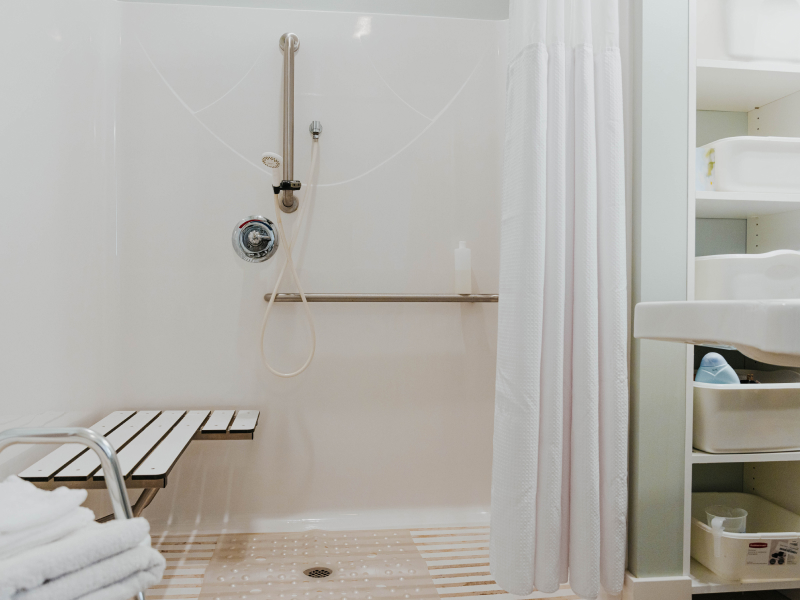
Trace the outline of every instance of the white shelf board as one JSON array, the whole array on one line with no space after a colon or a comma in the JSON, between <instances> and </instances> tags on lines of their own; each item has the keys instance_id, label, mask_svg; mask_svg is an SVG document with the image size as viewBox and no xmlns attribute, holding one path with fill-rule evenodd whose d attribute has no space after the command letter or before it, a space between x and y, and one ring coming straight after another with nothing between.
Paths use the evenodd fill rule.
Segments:
<instances>
[{"instance_id":1,"label":"white shelf board","mask_svg":"<svg viewBox=\"0 0 800 600\"><path fill-rule=\"evenodd\" d=\"M692 454L692 464L709 463L743 463L766 462L800 461L800 451L733 454L712 454L693 449Z\"/></svg>"},{"instance_id":2,"label":"white shelf board","mask_svg":"<svg viewBox=\"0 0 800 600\"><path fill-rule=\"evenodd\" d=\"M787 212L800 209L800 194L752 192L730 192L696 191L696 218L727 218L744 219L763 215Z\"/></svg>"},{"instance_id":3,"label":"white shelf board","mask_svg":"<svg viewBox=\"0 0 800 600\"><path fill-rule=\"evenodd\" d=\"M696 110L709 110L747 112L784 97L800 90L800 64L790 63L756 62L703 59L697 59L696 87L697 101Z\"/></svg>"},{"instance_id":4,"label":"white shelf board","mask_svg":"<svg viewBox=\"0 0 800 600\"><path fill-rule=\"evenodd\" d=\"M692 594L743 592L765 590L796 589L800 589L800 580L765 580L741 582L733 582L724 580L692 558L690 568L690 577L692 585Z\"/></svg>"}]
</instances>

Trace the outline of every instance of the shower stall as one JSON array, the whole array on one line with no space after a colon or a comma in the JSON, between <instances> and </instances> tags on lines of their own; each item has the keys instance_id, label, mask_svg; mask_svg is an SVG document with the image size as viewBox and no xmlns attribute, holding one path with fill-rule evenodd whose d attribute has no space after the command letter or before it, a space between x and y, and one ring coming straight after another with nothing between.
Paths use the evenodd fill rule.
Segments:
<instances>
[{"instance_id":1,"label":"shower stall","mask_svg":"<svg viewBox=\"0 0 800 600\"><path fill-rule=\"evenodd\" d=\"M11 0L0 9L2 38L14 52L3 52L2 176L7 215L3 220L4 280L4 330L15 343L3 351L4 417L12 425L87 425L115 409L248 408L262 411L255 440L210 448L192 444L146 513L154 531L199 532L408 527L488 524L494 391L507 9L497 2L445 14L389 14L97 0ZM260 159L265 151L283 153L282 182L304 179L310 166L313 120L322 123L318 166L301 188L283 191L280 206L289 211L308 192L308 206L281 214L288 233L299 213L308 209L292 253L303 288L309 295L317 338L315 358L303 374L286 381L264 369L259 356L260 322L284 259L282 238L269 261L247 263L231 251L231 228L251 214L276 222L271 175ZM270 364L286 373L305 361L311 339L294 283L286 274L266 330L264 350ZM463 239L472 249L473 302L453 293L453 251ZM4 455L4 474L33 461ZM279 40L292 31L294 52L286 53Z\"/></svg>"}]
</instances>

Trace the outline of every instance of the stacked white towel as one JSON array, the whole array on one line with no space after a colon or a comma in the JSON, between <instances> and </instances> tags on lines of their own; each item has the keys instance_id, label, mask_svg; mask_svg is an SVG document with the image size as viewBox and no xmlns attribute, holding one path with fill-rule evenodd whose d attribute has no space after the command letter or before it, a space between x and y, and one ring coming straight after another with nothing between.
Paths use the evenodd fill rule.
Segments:
<instances>
[{"instance_id":1,"label":"stacked white towel","mask_svg":"<svg viewBox=\"0 0 800 600\"><path fill-rule=\"evenodd\" d=\"M86 490L72 490L61 488L51 492L41 490L15 476L11 476L0 484L0 560L27 550L59 539L81 528L94 521L94 516L91 510L80 506L86 498L87 494Z\"/></svg>"},{"instance_id":2,"label":"stacked white towel","mask_svg":"<svg viewBox=\"0 0 800 600\"><path fill-rule=\"evenodd\" d=\"M126 600L160 581L166 564L161 554L150 547L149 523L143 518L115 521L102 525L95 523L92 511L79 505L86 499L86 491L61 488L51 492L41 490L29 483L12 476L0 484L0 600Z\"/></svg>"}]
</instances>

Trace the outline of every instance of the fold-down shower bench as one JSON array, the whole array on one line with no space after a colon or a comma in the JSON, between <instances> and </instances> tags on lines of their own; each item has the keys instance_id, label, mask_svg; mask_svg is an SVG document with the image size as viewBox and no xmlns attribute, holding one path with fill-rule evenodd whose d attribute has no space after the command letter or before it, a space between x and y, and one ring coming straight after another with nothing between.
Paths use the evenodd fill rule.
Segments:
<instances>
[{"instance_id":1,"label":"fold-down shower bench","mask_svg":"<svg viewBox=\"0 0 800 600\"><path fill-rule=\"evenodd\" d=\"M126 488L144 490L132 508L134 516L138 516L150 503L160 489L166 487L167 477L192 440L252 440L260 412L253 410L196 410L190 411L174 410L154 411L116 411L89 427L94 431L106 437L117 452ZM106 485L98 456L81 444L64 444L18 475L45 490L63 486L71 488L105 489Z\"/></svg>"}]
</instances>

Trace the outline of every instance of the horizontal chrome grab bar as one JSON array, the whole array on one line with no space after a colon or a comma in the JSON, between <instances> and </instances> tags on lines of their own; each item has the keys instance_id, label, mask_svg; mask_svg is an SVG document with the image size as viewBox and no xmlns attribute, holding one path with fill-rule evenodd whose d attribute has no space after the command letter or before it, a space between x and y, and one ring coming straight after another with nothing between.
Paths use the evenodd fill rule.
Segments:
<instances>
[{"instance_id":1,"label":"horizontal chrome grab bar","mask_svg":"<svg viewBox=\"0 0 800 600\"><path fill-rule=\"evenodd\" d=\"M476 294L462 295L430 294L426 295L404 294L326 294L313 293L305 295L308 302L393 302L397 303L412 302L466 303L498 302L498 294ZM278 294L274 302L302 302L300 294ZM265 294L264 299L269 302L271 294Z\"/></svg>"}]
</instances>

